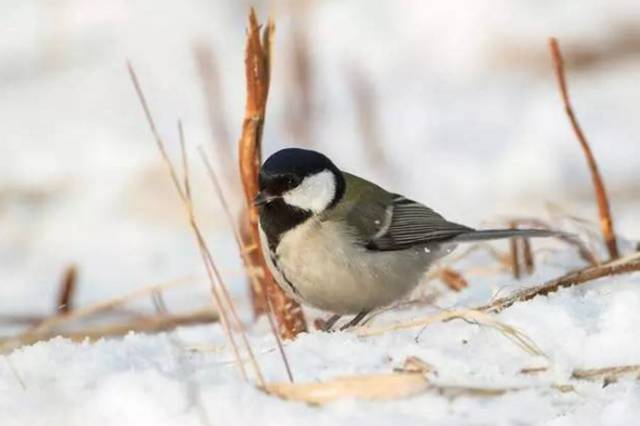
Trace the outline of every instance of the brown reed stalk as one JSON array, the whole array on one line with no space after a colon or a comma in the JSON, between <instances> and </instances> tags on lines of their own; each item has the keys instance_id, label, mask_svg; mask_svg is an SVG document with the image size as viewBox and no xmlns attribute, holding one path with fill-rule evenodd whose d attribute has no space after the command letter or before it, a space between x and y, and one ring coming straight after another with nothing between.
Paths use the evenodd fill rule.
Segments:
<instances>
[{"instance_id":1,"label":"brown reed stalk","mask_svg":"<svg viewBox=\"0 0 640 426\"><path fill-rule=\"evenodd\" d=\"M59 313L67 313L71 311L73 307L73 298L75 294L77 279L77 270L76 266L72 264L65 269L62 280L61 280L59 292L56 305L56 311Z\"/></svg>"},{"instance_id":2,"label":"brown reed stalk","mask_svg":"<svg viewBox=\"0 0 640 426\"><path fill-rule=\"evenodd\" d=\"M530 239L525 237L521 239L522 245L523 260L524 262L525 270L529 276L534 273L535 267L535 263L531 246Z\"/></svg>"},{"instance_id":3,"label":"brown reed stalk","mask_svg":"<svg viewBox=\"0 0 640 426\"><path fill-rule=\"evenodd\" d=\"M560 50L559 44L556 38L549 38L549 44L555 72L565 111L569 119L574 132L580 144L586 159L591 175L596 197L599 212L601 231L607 247L610 259L614 259L619 257L619 252L611 215L608 197L605 186L599 171L594 155L582 130L578 122L571 103L566 82L563 59Z\"/></svg>"},{"instance_id":4,"label":"brown reed stalk","mask_svg":"<svg viewBox=\"0 0 640 426\"><path fill-rule=\"evenodd\" d=\"M241 232L243 246L252 248L251 255L252 269L258 271L259 287L253 286L254 300L263 300L259 293L264 292L272 306L279 327L280 337L287 339L291 339L301 332L306 330L306 323L300 305L285 294L276 283L265 262L262 252L258 227L258 215L253 201L258 192L258 175L261 162L261 142L269 87L273 40L275 26L270 19L261 34L255 12L252 8L249 15L249 27L247 32L245 58L246 87L247 91L245 114L239 146L239 165L246 205Z\"/></svg>"},{"instance_id":5,"label":"brown reed stalk","mask_svg":"<svg viewBox=\"0 0 640 426\"><path fill-rule=\"evenodd\" d=\"M509 240L511 260L511 266L514 278L520 279L521 275L520 260L520 251L519 238L511 238ZM512 222L510 225L511 228L516 228L516 224Z\"/></svg>"}]
</instances>

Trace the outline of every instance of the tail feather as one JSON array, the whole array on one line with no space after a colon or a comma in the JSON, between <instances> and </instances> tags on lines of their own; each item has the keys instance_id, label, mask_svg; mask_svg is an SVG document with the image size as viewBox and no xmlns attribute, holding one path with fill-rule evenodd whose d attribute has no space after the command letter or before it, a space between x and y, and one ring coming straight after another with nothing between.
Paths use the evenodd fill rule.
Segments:
<instances>
[{"instance_id":1,"label":"tail feather","mask_svg":"<svg viewBox=\"0 0 640 426\"><path fill-rule=\"evenodd\" d=\"M537 229L497 229L495 230L475 230L457 235L450 241L459 242L463 242L487 240L520 237L534 238L539 237L550 237L562 235L563 233L556 231Z\"/></svg>"}]
</instances>

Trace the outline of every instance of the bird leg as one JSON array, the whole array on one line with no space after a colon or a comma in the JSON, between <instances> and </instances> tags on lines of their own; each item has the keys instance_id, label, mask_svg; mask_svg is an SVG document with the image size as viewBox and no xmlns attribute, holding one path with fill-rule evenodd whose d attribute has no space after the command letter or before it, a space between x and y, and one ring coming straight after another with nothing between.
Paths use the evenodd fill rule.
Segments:
<instances>
[{"instance_id":1,"label":"bird leg","mask_svg":"<svg viewBox=\"0 0 640 426\"><path fill-rule=\"evenodd\" d=\"M341 327L339 331L343 331L347 329L355 326L361 322L369 313L371 311L367 310L366 311L362 311L356 315L353 319L346 324Z\"/></svg>"},{"instance_id":2,"label":"bird leg","mask_svg":"<svg viewBox=\"0 0 640 426\"><path fill-rule=\"evenodd\" d=\"M333 314L327 321L320 319L316 320L316 328L320 330L326 332L328 332L332 331L332 328L336 323L342 316L337 314Z\"/></svg>"}]
</instances>

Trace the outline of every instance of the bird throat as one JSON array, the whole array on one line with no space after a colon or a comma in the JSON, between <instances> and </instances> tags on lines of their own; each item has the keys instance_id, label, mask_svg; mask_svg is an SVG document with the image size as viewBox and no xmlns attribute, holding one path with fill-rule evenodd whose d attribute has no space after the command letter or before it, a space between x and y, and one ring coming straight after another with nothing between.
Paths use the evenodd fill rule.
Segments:
<instances>
[{"instance_id":1,"label":"bird throat","mask_svg":"<svg viewBox=\"0 0 640 426\"><path fill-rule=\"evenodd\" d=\"M260 207L259 211L260 223L262 229L267 239L269 248L274 254L284 233L303 223L312 216L312 212L290 206L281 199L277 199Z\"/></svg>"}]
</instances>

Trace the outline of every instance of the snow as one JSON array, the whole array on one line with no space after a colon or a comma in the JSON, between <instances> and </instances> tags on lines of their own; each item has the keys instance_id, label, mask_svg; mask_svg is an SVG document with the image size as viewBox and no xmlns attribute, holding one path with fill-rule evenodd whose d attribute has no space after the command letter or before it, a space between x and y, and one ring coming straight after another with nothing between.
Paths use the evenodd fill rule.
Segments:
<instances>
[{"instance_id":1,"label":"snow","mask_svg":"<svg viewBox=\"0 0 640 426\"><path fill-rule=\"evenodd\" d=\"M616 229L628 254L640 238L639 206L640 123L632 106L640 104L637 75L639 57L633 30L640 13L640 2L622 1L606 5L599 1L525 2L455 0L450 2L315 2L306 15L313 74L311 140L339 166L427 204L454 221L477 227L500 225L510 216L539 217L586 237L584 227L562 216L559 211L596 221L596 209L584 160L563 113L546 50L546 37L556 35L567 58L569 86L576 110L608 184ZM177 155L177 117L184 121L192 163L197 212L216 259L249 328L249 337L268 381L286 381L286 375L265 321L250 323L243 274L233 240L194 148L211 146L206 110L191 52L194 43L211 43L220 69L222 92L219 103L234 143L239 131L243 105L242 49L247 2L146 0L127 1L66 0L49 7L34 0L0 4L0 26L8 31L0 40L0 109L4 122L0 150L0 314L51 314L61 273L72 262L79 270L77 306L85 306L153 284L192 275L190 286L165 293L169 310L177 312L204 306L209 300L208 289L193 239L142 115L124 65L127 58L135 65L161 132ZM573 370L640 364L640 275L607 278L512 306L497 318L520 329L537 344L547 357L531 356L494 330L458 320L366 338L347 332L305 334L285 345L296 382L328 380L338 376L391 371L415 355L436 369L430 380L439 385L523 388L493 397L462 396L453 398L432 391L396 402L343 400L321 407L280 400L241 382L219 325L184 327L173 332L78 343L58 337L0 355L0 425L201 425L205 416L211 424L427 424L618 425L635 424L640 400L640 385L632 377L607 385L570 378ZM535 241L537 272L517 282L488 254L478 251L452 266L471 283L462 293L452 293L429 281L419 293L432 303L386 312L374 320L374 326L433 314L444 308L474 307L506 292L547 280L584 264L572 248L559 243ZM298 18L286 2L275 2L276 52L264 153L295 144L291 123L293 25ZM368 161L347 77L350 70L363 74L373 87L377 108L375 124L390 168L386 171ZM630 50L584 67L570 59L580 51L611 52L620 40L629 40ZM272 2L258 2L259 16L265 17ZM520 373L523 368L542 367L548 370L534 375ZM135 302L134 309L151 311L150 301ZM553 385L573 384L575 392L561 392ZM19 329L2 325L0 335L11 335ZM505 242L494 246L505 252Z\"/></svg>"}]
</instances>

